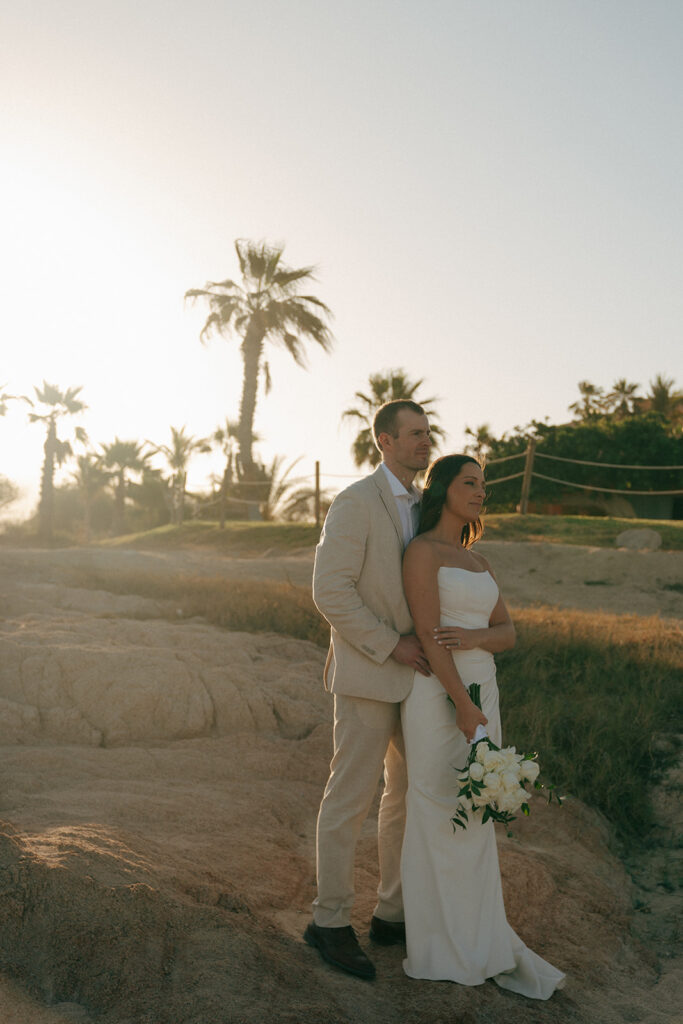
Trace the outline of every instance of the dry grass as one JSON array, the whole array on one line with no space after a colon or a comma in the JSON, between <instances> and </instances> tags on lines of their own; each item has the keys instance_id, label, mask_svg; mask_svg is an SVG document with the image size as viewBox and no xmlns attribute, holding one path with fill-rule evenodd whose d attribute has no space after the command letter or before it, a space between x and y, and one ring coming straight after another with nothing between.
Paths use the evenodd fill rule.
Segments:
<instances>
[{"instance_id":1,"label":"dry grass","mask_svg":"<svg viewBox=\"0 0 683 1024\"><path fill-rule=\"evenodd\" d=\"M179 527L169 525L142 532L109 539L97 539L94 543L100 546L134 548L145 550L172 550L191 548L214 550L226 555L257 556L267 552L290 553L294 550L314 547L321 531L312 524L227 521L222 531L216 522L190 521ZM626 529L652 528L661 535L663 550L683 550L683 521L621 519L604 517L498 514L486 515L484 539L493 540L559 543L600 547L613 547L617 536ZM33 523L6 526L0 533L0 544L18 547L43 546ZM60 533L55 536L51 547L64 547L83 542L75 534Z\"/></svg>"},{"instance_id":2,"label":"dry grass","mask_svg":"<svg viewBox=\"0 0 683 1024\"><path fill-rule=\"evenodd\" d=\"M502 710L507 738L523 749L538 748L546 775L604 812L622 838L644 837L653 822L648 788L674 759L682 726L683 633L676 623L653 617L626 616L545 608L524 608L513 612L519 638L514 649L498 657Z\"/></svg>"},{"instance_id":3,"label":"dry grass","mask_svg":"<svg viewBox=\"0 0 683 1024\"><path fill-rule=\"evenodd\" d=\"M542 515L492 514L485 516L485 540L544 542L601 547L614 547L616 539L623 531L633 529L652 529L659 533L662 539L662 548L668 550L683 550L683 521L632 519L567 515Z\"/></svg>"},{"instance_id":4,"label":"dry grass","mask_svg":"<svg viewBox=\"0 0 683 1024\"><path fill-rule=\"evenodd\" d=\"M72 584L122 594L137 594L167 603L167 614L170 619L201 617L210 623L234 631L261 632L276 632L326 646L329 640L329 628L317 611L308 591L288 583L276 582L226 580L213 577L152 575L142 571L101 572L94 570L73 570L64 574Z\"/></svg>"},{"instance_id":5,"label":"dry grass","mask_svg":"<svg viewBox=\"0 0 683 1024\"><path fill-rule=\"evenodd\" d=\"M645 837L652 822L649 788L674 757L682 716L681 669L683 665L683 635L675 622L643 617L543 608L516 608L512 614L519 634L516 648L497 657L505 740L524 750L539 750L545 777L603 811L624 841ZM318 613L307 590L284 583L221 580L198 577L153 577L141 572L98 573L78 571L72 582L120 593L136 593L166 602L169 618L200 616L219 627L252 632L277 632L327 647L330 629Z\"/></svg>"},{"instance_id":6,"label":"dry grass","mask_svg":"<svg viewBox=\"0 0 683 1024\"><path fill-rule=\"evenodd\" d=\"M172 549L184 547L209 547L227 554L261 554L267 550L284 552L316 545L320 531L313 524L228 522L222 531L212 522L189 522L180 527L165 526L142 533L119 538L106 542L110 546L138 547L148 549ZM650 528L660 533L664 549L683 550L683 522L673 521L621 519L604 517L498 514L485 516L485 540L545 542L604 547L613 547L617 536L624 530Z\"/></svg>"}]
</instances>

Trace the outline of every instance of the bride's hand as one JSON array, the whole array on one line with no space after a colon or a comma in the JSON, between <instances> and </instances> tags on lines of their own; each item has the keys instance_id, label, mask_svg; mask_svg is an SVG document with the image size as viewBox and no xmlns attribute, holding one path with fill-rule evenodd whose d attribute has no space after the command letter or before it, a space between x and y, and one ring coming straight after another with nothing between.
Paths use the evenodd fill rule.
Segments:
<instances>
[{"instance_id":1,"label":"bride's hand","mask_svg":"<svg viewBox=\"0 0 683 1024\"><path fill-rule=\"evenodd\" d=\"M478 646L477 637L479 630L450 626L443 627L435 627L433 631L434 638L439 645L444 647L448 650L472 650Z\"/></svg>"},{"instance_id":2,"label":"bride's hand","mask_svg":"<svg viewBox=\"0 0 683 1024\"><path fill-rule=\"evenodd\" d=\"M481 710L468 698L467 704L456 711L456 723L458 727L463 733L468 742L472 740L478 725L486 725L488 720Z\"/></svg>"}]
</instances>

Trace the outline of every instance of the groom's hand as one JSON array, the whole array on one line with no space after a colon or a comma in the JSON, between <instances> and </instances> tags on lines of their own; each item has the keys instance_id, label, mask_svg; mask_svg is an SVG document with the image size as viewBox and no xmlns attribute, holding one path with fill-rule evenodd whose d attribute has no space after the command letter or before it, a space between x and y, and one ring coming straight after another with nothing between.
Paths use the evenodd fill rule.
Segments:
<instances>
[{"instance_id":1,"label":"groom's hand","mask_svg":"<svg viewBox=\"0 0 683 1024\"><path fill-rule=\"evenodd\" d=\"M424 676L429 677L431 674L429 664L419 640L414 634L401 636L399 640L391 654L391 657L400 664L408 665Z\"/></svg>"}]
</instances>

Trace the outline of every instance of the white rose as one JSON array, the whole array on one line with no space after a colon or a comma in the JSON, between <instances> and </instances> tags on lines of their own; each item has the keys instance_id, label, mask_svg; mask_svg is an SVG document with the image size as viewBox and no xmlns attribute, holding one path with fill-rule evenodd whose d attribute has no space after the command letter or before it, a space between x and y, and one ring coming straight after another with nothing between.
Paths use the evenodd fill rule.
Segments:
<instances>
[{"instance_id":1,"label":"white rose","mask_svg":"<svg viewBox=\"0 0 683 1024\"><path fill-rule=\"evenodd\" d=\"M501 777L501 785L503 790L507 793L511 793L519 788L519 780L516 772L505 771Z\"/></svg>"},{"instance_id":2,"label":"white rose","mask_svg":"<svg viewBox=\"0 0 683 1024\"><path fill-rule=\"evenodd\" d=\"M500 751L489 749L484 753L483 764L487 772L497 771L502 768L504 764L504 757Z\"/></svg>"},{"instance_id":3,"label":"white rose","mask_svg":"<svg viewBox=\"0 0 683 1024\"><path fill-rule=\"evenodd\" d=\"M540 768L536 760L526 759L521 762L521 777L531 783L534 783L538 776Z\"/></svg>"},{"instance_id":4,"label":"white rose","mask_svg":"<svg viewBox=\"0 0 683 1024\"><path fill-rule=\"evenodd\" d=\"M505 811L512 812L514 808L513 807L514 800L511 793L503 793L499 799L498 804L498 810L505 812Z\"/></svg>"},{"instance_id":5,"label":"white rose","mask_svg":"<svg viewBox=\"0 0 683 1024\"><path fill-rule=\"evenodd\" d=\"M476 761L470 765L469 770L469 774L470 778L476 781L481 781L484 775L484 769L482 764Z\"/></svg>"},{"instance_id":6,"label":"white rose","mask_svg":"<svg viewBox=\"0 0 683 1024\"><path fill-rule=\"evenodd\" d=\"M514 747L506 748L501 752L504 757L505 770L515 770L522 760L522 755L517 754Z\"/></svg>"},{"instance_id":7,"label":"white rose","mask_svg":"<svg viewBox=\"0 0 683 1024\"><path fill-rule=\"evenodd\" d=\"M489 772L484 775L483 781L485 788L482 795L486 794L487 798L490 800L495 800L501 791L501 783L500 776L494 772Z\"/></svg>"},{"instance_id":8,"label":"white rose","mask_svg":"<svg viewBox=\"0 0 683 1024\"><path fill-rule=\"evenodd\" d=\"M478 763L483 763L486 752L490 749L487 742L481 740L476 747L476 752L475 756Z\"/></svg>"},{"instance_id":9,"label":"white rose","mask_svg":"<svg viewBox=\"0 0 683 1024\"><path fill-rule=\"evenodd\" d=\"M513 813L521 808L522 804L526 802L526 792L518 787L517 789L509 792L505 792L500 799L499 804L499 810Z\"/></svg>"}]
</instances>

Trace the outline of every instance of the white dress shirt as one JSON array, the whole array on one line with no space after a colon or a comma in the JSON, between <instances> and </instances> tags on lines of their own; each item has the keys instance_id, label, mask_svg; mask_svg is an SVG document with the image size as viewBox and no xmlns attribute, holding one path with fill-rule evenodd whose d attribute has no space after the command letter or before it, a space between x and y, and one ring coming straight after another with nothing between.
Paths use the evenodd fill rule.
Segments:
<instances>
[{"instance_id":1,"label":"white dress shirt","mask_svg":"<svg viewBox=\"0 0 683 1024\"><path fill-rule=\"evenodd\" d=\"M421 493L412 483L409 491L383 462L382 467L390 484L396 503L403 530L405 546L407 546L415 535L419 521L419 503L421 499Z\"/></svg>"}]
</instances>

